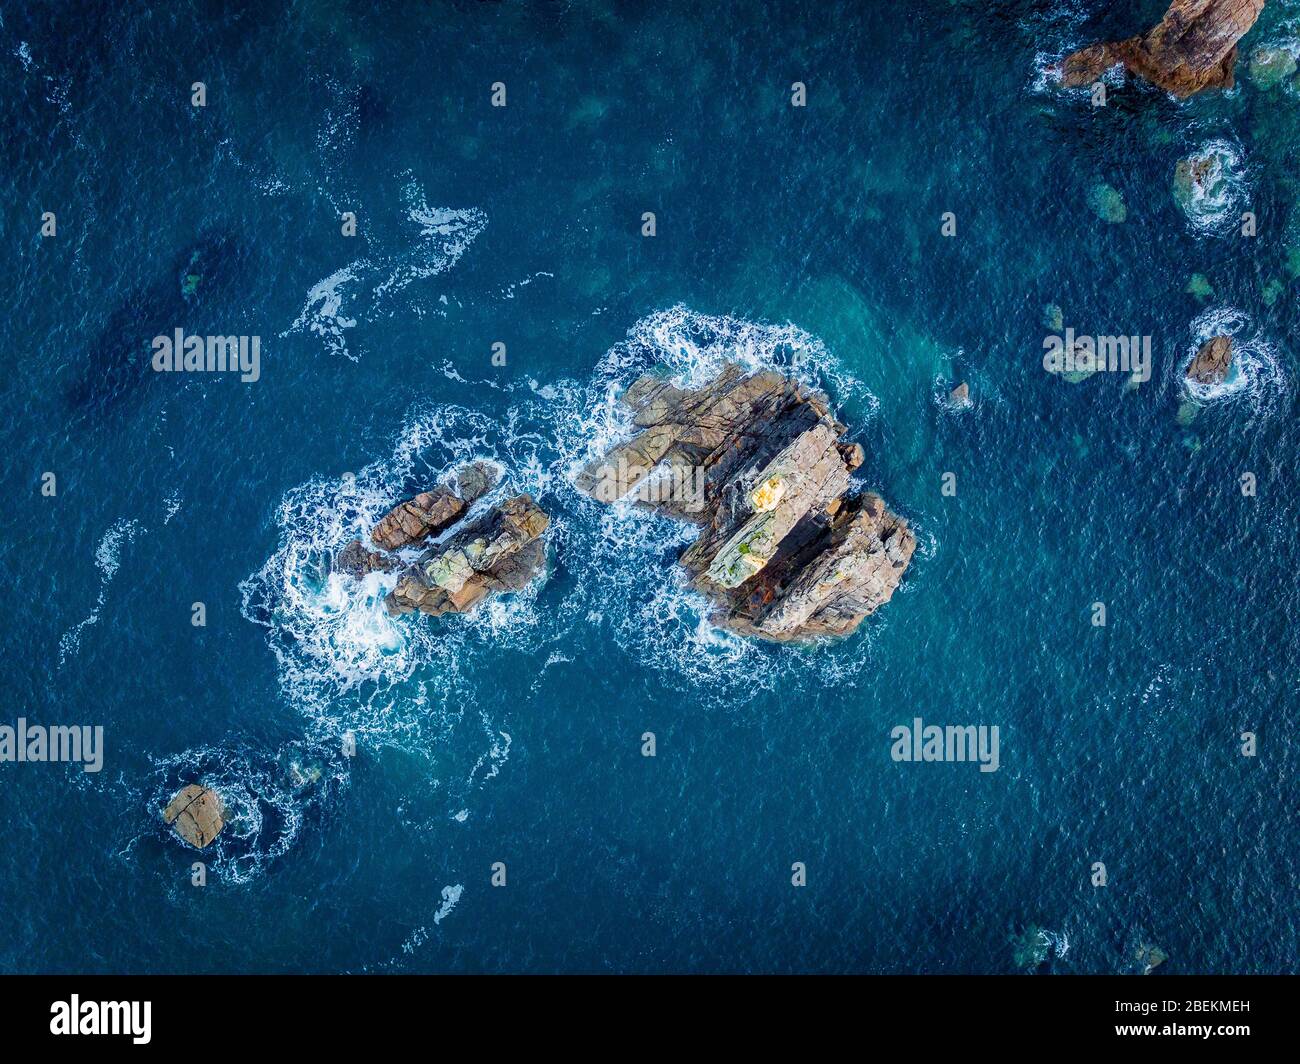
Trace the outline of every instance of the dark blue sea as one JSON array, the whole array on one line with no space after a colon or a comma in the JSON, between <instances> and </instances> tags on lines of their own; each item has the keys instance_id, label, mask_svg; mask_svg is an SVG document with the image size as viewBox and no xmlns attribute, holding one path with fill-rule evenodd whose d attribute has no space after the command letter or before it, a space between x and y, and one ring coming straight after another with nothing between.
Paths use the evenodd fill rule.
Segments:
<instances>
[{"instance_id":1,"label":"dark blue sea","mask_svg":"<svg viewBox=\"0 0 1300 1064\"><path fill-rule=\"evenodd\" d=\"M1297 337L1300 322L1300 81L1251 75L1257 47L1300 55L1300 2L1272 0L1242 46L1236 88L1183 101L1110 75L1105 106L1054 86L1047 68L1072 48L1145 30L1166 5L1079 0L734 3L468 2L27 3L0 1L0 394L2 723L103 726L103 771L72 764L0 763L0 970L8 972L752 972L1099 973L1141 970L1138 950L1159 947L1168 973L1297 970L1297 710L1300 706ZM898 593L849 640L815 647L758 645L715 628L672 564L694 532L666 518L580 496L573 474L629 431L618 390L655 365L684 382L704 382L727 361L780 369L825 390L868 457L856 476L913 525L920 545ZM381 602L393 579L331 576L331 558L393 505L475 457L493 460L552 515L546 579L459 618L387 617ZM150 339L174 331L260 337L259 378L152 371ZM1044 339L1058 330L1151 338L1151 376L1046 373ZM1000 768L892 760L890 730L914 721L1000 728ZM173 836L159 814L179 785L197 780L221 791L230 822L202 854ZM1222 385L1193 389L1183 375L1200 342L1226 332L1238 353ZM1175 185L1178 160L1209 152L1218 162L1213 194L1189 203ZM970 384L968 409L947 400L957 382Z\"/></svg>"}]
</instances>

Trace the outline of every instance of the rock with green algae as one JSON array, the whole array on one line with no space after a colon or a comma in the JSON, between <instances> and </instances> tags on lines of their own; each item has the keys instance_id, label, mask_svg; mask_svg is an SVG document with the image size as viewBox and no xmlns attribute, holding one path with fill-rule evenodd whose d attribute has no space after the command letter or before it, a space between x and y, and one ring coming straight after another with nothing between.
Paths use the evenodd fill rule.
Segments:
<instances>
[{"instance_id":1,"label":"rock with green algae","mask_svg":"<svg viewBox=\"0 0 1300 1064\"><path fill-rule=\"evenodd\" d=\"M1271 307L1277 303L1277 302L1285 292L1285 286L1283 282L1277 278L1273 278L1268 282L1263 291L1261 297L1265 305Z\"/></svg>"},{"instance_id":2,"label":"rock with green algae","mask_svg":"<svg viewBox=\"0 0 1300 1064\"><path fill-rule=\"evenodd\" d=\"M1047 327L1057 333L1062 332L1064 327L1063 311L1059 305L1053 304L1049 304L1045 307L1044 316L1044 320Z\"/></svg>"},{"instance_id":3,"label":"rock with green algae","mask_svg":"<svg viewBox=\"0 0 1300 1064\"><path fill-rule=\"evenodd\" d=\"M197 290L201 281L201 275L191 273L186 275L182 284L182 295L187 297L194 294Z\"/></svg>"},{"instance_id":4,"label":"rock with green algae","mask_svg":"<svg viewBox=\"0 0 1300 1064\"><path fill-rule=\"evenodd\" d=\"M1285 49L1273 47L1259 47L1252 54L1249 66L1249 75L1253 83L1261 90L1268 90L1274 88L1284 80L1297 73L1297 61L1295 56Z\"/></svg>"},{"instance_id":5,"label":"rock with green algae","mask_svg":"<svg viewBox=\"0 0 1300 1064\"><path fill-rule=\"evenodd\" d=\"M1213 297L1214 289L1206 275L1199 273L1193 273L1184 291L1200 300L1205 300Z\"/></svg>"},{"instance_id":6,"label":"rock with green algae","mask_svg":"<svg viewBox=\"0 0 1300 1064\"><path fill-rule=\"evenodd\" d=\"M1106 183L1099 183L1090 190L1088 197L1089 206L1100 219L1108 223L1115 224L1124 222L1127 217L1127 207L1119 190Z\"/></svg>"}]
</instances>

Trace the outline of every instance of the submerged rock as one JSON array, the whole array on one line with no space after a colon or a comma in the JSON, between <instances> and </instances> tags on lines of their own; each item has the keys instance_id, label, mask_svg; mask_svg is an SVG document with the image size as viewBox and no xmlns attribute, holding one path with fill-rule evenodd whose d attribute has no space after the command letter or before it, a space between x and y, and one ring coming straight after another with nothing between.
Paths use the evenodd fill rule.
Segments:
<instances>
[{"instance_id":1,"label":"submerged rock","mask_svg":"<svg viewBox=\"0 0 1300 1064\"><path fill-rule=\"evenodd\" d=\"M1214 294L1213 286L1207 277L1201 273L1193 273L1184 291L1200 300L1210 299Z\"/></svg>"},{"instance_id":2,"label":"submerged rock","mask_svg":"<svg viewBox=\"0 0 1300 1064\"><path fill-rule=\"evenodd\" d=\"M1297 72L1297 58L1287 50L1280 48L1261 48L1255 49L1251 57L1249 71L1251 79L1260 90L1267 90L1273 88Z\"/></svg>"},{"instance_id":3,"label":"submerged rock","mask_svg":"<svg viewBox=\"0 0 1300 1064\"><path fill-rule=\"evenodd\" d=\"M1069 55L1056 70L1065 87L1083 87L1093 83L1112 67L1121 64L1130 72L1181 98L1211 88L1231 88L1234 83L1234 68L1238 50L1237 42L1253 27L1266 0L1173 0L1160 23L1144 34L1116 42L1095 44Z\"/></svg>"},{"instance_id":4,"label":"submerged rock","mask_svg":"<svg viewBox=\"0 0 1300 1064\"><path fill-rule=\"evenodd\" d=\"M436 616L451 612L464 613L493 592L522 590L545 565L545 547L540 538L549 524L549 516L526 494L520 494L493 508L482 518L458 530L444 542L430 549L403 572L396 587L385 599L386 608L394 615L417 611Z\"/></svg>"},{"instance_id":5,"label":"submerged rock","mask_svg":"<svg viewBox=\"0 0 1300 1064\"><path fill-rule=\"evenodd\" d=\"M700 525L700 535L678 560L713 606L712 622L740 634L781 641L847 635L893 595L916 547L915 536L905 521L889 511L877 494L846 495L850 474L864 460L861 446L841 441L846 428L831 417L826 400L771 370L748 375L730 363L710 385L685 391L651 374L638 380L622 396L641 432L583 470L576 482L579 490L607 503L631 496L636 503Z\"/></svg>"},{"instance_id":6,"label":"submerged rock","mask_svg":"<svg viewBox=\"0 0 1300 1064\"><path fill-rule=\"evenodd\" d=\"M1124 222L1127 217L1127 208L1121 193L1111 185L1101 182L1090 190L1088 198L1089 206L1100 219L1109 223L1116 224Z\"/></svg>"},{"instance_id":7,"label":"submerged rock","mask_svg":"<svg viewBox=\"0 0 1300 1064\"><path fill-rule=\"evenodd\" d=\"M175 796L163 811L163 819L184 841L197 848L202 849L212 842L224 827L224 809L219 795L214 791L196 784L188 784Z\"/></svg>"},{"instance_id":8,"label":"submerged rock","mask_svg":"<svg viewBox=\"0 0 1300 1064\"><path fill-rule=\"evenodd\" d=\"M1206 341L1200 348L1189 366L1186 374L1187 379L1195 383L1211 385L1221 383L1226 379L1231 364L1233 347L1231 337L1222 334Z\"/></svg>"}]
</instances>

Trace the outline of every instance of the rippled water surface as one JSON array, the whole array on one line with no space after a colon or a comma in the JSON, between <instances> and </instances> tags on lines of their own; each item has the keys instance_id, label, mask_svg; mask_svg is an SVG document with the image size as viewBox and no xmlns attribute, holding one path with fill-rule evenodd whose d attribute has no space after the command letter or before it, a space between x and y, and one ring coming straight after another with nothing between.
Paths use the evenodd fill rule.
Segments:
<instances>
[{"instance_id":1,"label":"rippled water surface","mask_svg":"<svg viewBox=\"0 0 1300 1064\"><path fill-rule=\"evenodd\" d=\"M50 6L0 3L4 398L4 718L105 726L105 769L0 764L3 971L1014 971L1025 938L1044 930L1043 973L1131 971L1139 945L1158 944L1174 972L1296 969L1297 483L1297 277L1300 273L1300 82L1251 78L1250 54L1265 43L1300 54L1300 2L1273 0L1243 46L1236 89L1180 102L1110 75L1107 107L1053 87L1047 67L1072 47L1137 32L1161 13L1095 1L727 4L507 3L205 3ZM920 545L898 595L851 640L814 649L757 645L716 630L670 564L692 536L684 525L578 495L573 473L631 429L617 392L652 365L701 383L727 360L782 369L826 391L868 456L857 477L913 523ZM392 505L473 458L489 459L552 515L546 580L459 619L388 618L381 603L394 578L331 576L329 559ZM261 337L259 381L151 372L148 341L171 330ZM892 762L889 730L914 720L999 726L1001 768ZM1151 337L1151 378L1044 373L1044 337L1068 326L1077 334ZM232 823L205 853L207 886L191 886L193 853L162 827L159 808L193 778L219 787ZM1221 386L1188 386L1184 371L1202 341L1233 335L1236 365ZM1193 194L1176 179L1179 160L1213 156L1214 176ZM974 402L954 410L946 394L964 380Z\"/></svg>"}]
</instances>

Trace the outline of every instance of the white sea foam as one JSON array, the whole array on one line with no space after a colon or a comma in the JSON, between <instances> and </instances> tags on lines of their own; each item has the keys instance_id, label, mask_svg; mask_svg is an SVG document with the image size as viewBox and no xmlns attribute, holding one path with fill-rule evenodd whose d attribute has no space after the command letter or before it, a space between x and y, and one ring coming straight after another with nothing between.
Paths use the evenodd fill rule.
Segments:
<instances>
[{"instance_id":1,"label":"white sea foam","mask_svg":"<svg viewBox=\"0 0 1300 1064\"><path fill-rule=\"evenodd\" d=\"M449 916L459 902L465 887L461 884L444 886L442 890L442 903L433 917L435 925L441 923L443 919Z\"/></svg>"},{"instance_id":2,"label":"white sea foam","mask_svg":"<svg viewBox=\"0 0 1300 1064\"><path fill-rule=\"evenodd\" d=\"M70 656L74 655L79 651L82 634L86 627L98 623L101 610L105 602L106 590L120 567L122 546L134 541L144 530L137 521L130 519L120 519L111 526L100 539L94 554L95 563L101 574L99 588L95 605L87 616L62 635L59 642L60 666Z\"/></svg>"},{"instance_id":3,"label":"white sea foam","mask_svg":"<svg viewBox=\"0 0 1300 1064\"><path fill-rule=\"evenodd\" d=\"M309 290L301 312L282 336L295 332L308 332L321 338L329 351L355 360L359 357L348 349L346 333L359 323L394 313L394 300L413 283L451 269L486 226L486 215L478 209L429 208L422 190L413 178L408 177L402 193L408 230L415 230L402 247L363 256L329 274Z\"/></svg>"},{"instance_id":4,"label":"white sea foam","mask_svg":"<svg viewBox=\"0 0 1300 1064\"><path fill-rule=\"evenodd\" d=\"M1204 177L1181 188L1175 175L1175 198L1194 233L1206 235L1221 235L1235 230L1241 223L1241 215L1249 206L1248 172L1241 147L1227 139L1217 138L1204 143L1187 157L1208 162L1208 170Z\"/></svg>"}]
</instances>

